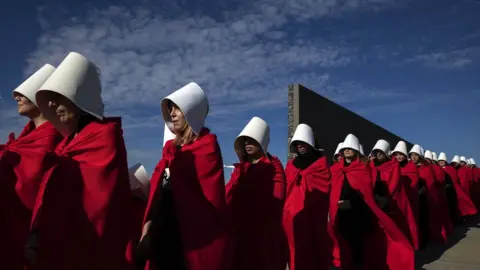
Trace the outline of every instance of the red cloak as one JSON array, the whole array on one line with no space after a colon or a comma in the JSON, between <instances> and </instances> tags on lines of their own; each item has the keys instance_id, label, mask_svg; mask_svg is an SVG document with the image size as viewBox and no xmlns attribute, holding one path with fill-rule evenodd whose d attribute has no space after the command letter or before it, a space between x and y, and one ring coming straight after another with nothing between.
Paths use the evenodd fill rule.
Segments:
<instances>
[{"instance_id":1,"label":"red cloak","mask_svg":"<svg viewBox=\"0 0 480 270\"><path fill-rule=\"evenodd\" d=\"M443 169L444 169L446 173L450 176L453 185L457 196L458 212L459 216L465 217L477 214L477 209L472 201L470 197L460 185L456 169L450 165L446 165Z\"/></svg>"},{"instance_id":2,"label":"red cloak","mask_svg":"<svg viewBox=\"0 0 480 270\"><path fill-rule=\"evenodd\" d=\"M480 168L476 167L473 168L474 174L473 186L474 202L477 207L477 210L480 206Z\"/></svg>"},{"instance_id":3,"label":"red cloak","mask_svg":"<svg viewBox=\"0 0 480 270\"><path fill-rule=\"evenodd\" d=\"M470 197L471 197L471 186L473 181L473 177L468 167L464 166L459 168L458 167L457 173L459 180L461 186ZM473 200L474 200L474 198L470 198Z\"/></svg>"},{"instance_id":4,"label":"red cloak","mask_svg":"<svg viewBox=\"0 0 480 270\"><path fill-rule=\"evenodd\" d=\"M379 166L375 167L373 162L369 163L372 165L372 179L377 179L377 175L379 172L381 181L385 182L388 187L388 198L389 200L385 208L385 211L401 230L410 241L415 249L418 249L419 244L417 219L409 201L408 194L406 188L410 185L409 181L403 181L406 179L401 177L401 171L399 163L395 158L386 162Z\"/></svg>"},{"instance_id":5,"label":"red cloak","mask_svg":"<svg viewBox=\"0 0 480 270\"><path fill-rule=\"evenodd\" d=\"M147 205L147 201L143 200L139 198L132 198L132 215L130 219L131 226L131 239L129 243L127 248L126 255L127 260L131 265L135 264L135 258L136 248L141 237L143 224L143 220L145 212Z\"/></svg>"},{"instance_id":6,"label":"red cloak","mask_svg":"<svg viewBox=\"0 0 480 270\"><path fill-rule=\"evenodd\" d=\"M222 155L218 144L216 135L210 133L208 129L204 128L197 139L193 143L177 149L173 140L166 142L163 151L162 158L156 167L151 179L151 185L148 203L144 219L144 224L152 207L152 203L160 199L161 182L165 168L169 168L172 181L172 191L175 202L175 209L179 223L179 228L182 238L184 257L190 270L221 270L228 269L230 258L228 221L226 213L225 186ZM151 268L148 263L146 269Z\"/></svg>"},{"instance_id":7,"label":"red cloak","mask_svg":"<svg viewBox=\"0 0 480 270\"><path fill-rule=\"evenodd\" d=\"M19 137L15 141L11 135L8 143L0 154L0 216L2 217L0 235L0 254L2 254L2 259L0 263L2 269L23 269L25 263L23 258L24 248L29 231L32 212L41 182L44 175L48 168L43 161L48 152L53 151L62 138L53 125L49 122L45 122L36 128L34 122L29 122L24 128Z\"/></svg>"},{"instance_id":8,"label":"red cloak","mask_svg":"<svg viewBox=\"0 0 480 270\"><path fill-rule=\"evenodd\" d=\"M346 177L351 187L361 194L365 202L371 211L376 221L373 229L367 237L369 240L364 242L365 260L365 269L371 269L410 270L414 270L414 251L408 239L390 218L375 203L373 191L373 183L370 166L359 160L355 160L348 166L344 166L344 162L340 162L332 166L330 169L332 175L331 182L330 207L329 210L330 223L332 227L334 242L337 245L334 250L334 265L343 267L341 269L350 269L351 265L351 259L349 255L349 246L343 238L338 229L338 224L336 220L338 205L344 181Z\"/></svg>"},{"instance_id":9,"label":"red cloak","mask_svg":"<svg viewBox=\"0 0 480 270\"><path fill-rule=\"evenodd\" d=\"M429 214L429 227L430 241L438 243L446 243L447 239L448 231L449 230L445 221L445 217L449 222L449 218L446 211L449 208L442 207L440 196L438 190L438 184L436 179L434 170L430 164L423 164L418 167L420 179L425 184L427 201Z\"/></svg>"},{"instance_id":10,"label":"red cloak","mask_svg":"<svg viewBox=\"0 0 480 270\"><path fill-rule=\"evenodd\" d=\"M130 239L129 222L131 212L131 196L126 152L120 118L105 118L104 121L94 121L89 123L68 143L69 138L65 138L58 146L55 154L50 157L49 161L54 165L47 173L43 179L33 212L31 228L31 236L36 235L36 264L28 265L26 269L47 269L51 270L80 269L98 270L113 269L130 269L125 257L125 250Z\"/></svg>"},{"instance_id":11,"label":"red cloak","mask_svg":"<svg viewBox=\"0 0 480 270\"><path fill-rule=\"evenodd\" d=\"M402 182L407 183L405 187L409 198L409 201L418 225L419 205L419 195L418 191L419 173L417 167L413 161L408 161L404 167L400 167L401 172L401 176ZM419 233L417 230L417 234Z\"/></svg>"},{"instance_id":12,"label":"red cloak","mask_svg":"<svg viewBox=\"0 0 480 270\"><path fill-rule=\"evenodd\" d=\"M230 180L226 186L227 203L233 220L234 246L232 269L267 270L284 270L287 262L286 240L282 226L282 216L285 199L285 189L286 183L284 170L280 161L277 157L264 157L256 164L245 162L234 164L235 168Z\"/></svg>"},{"instance_id":13,"label":"red cloak","mask_svg":"<svg viewBox=\"0 0 480 270\"><path fill-rule=\"evenodd\" d=\"M448 200L444 186L445 186L446 172L437 164L430 164L434 171L436 180L436 184L435 186L438 192L439 206L441 208L446 210L442 212L442 216L447 235L450 235L453 231L453 225L451 221L449 211L448 204Z\"/></svg>"},{"instance_id":14,"label":"red cloak","mask_svg":"<svg viewBox=\"0 0 480 270\"><path fill-rule=\"evenodd\" d=\"M286 198L283 215L283 225L285 230L290 252L289 267L290 270L316 270L327 269L332 263L330 237L327 232L330 176L326 157L322 157L313 163L307 168L302 170L293 165L293 160L288 161L285 171L287 182L287 187Z\"/></svg>"}]
</instances>

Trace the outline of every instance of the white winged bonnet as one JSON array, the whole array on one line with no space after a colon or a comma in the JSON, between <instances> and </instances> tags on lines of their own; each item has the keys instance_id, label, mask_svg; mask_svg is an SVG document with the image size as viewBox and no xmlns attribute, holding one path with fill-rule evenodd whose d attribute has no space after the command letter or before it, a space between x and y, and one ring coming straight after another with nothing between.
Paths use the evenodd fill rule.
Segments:
<instances>
[{"instance_id":1,"label":"white winged bonnet","mask_svg":"<svg viewBox=\"0 0 480 270\"><path fill-rule=\"evenodd\" d=\"M205 124L205 120L209 111L209 103L206 94L199 85L194 82L191 82L161 100L161 105L163 117L168 127L172 132L174 131L169 109L169 103L172 102L182 111L186 121L196 135L200 133Z\"/></svg>"},{"instance_id":2,"label":"white winged bonnet","mask_svg":"<svg viewBox=\"0 0 480 270\"><path fill-rule=\"evenodd\" d=\"M356 152L360 152L360 144L358 139L355 135L351 134L348 134L342 144L340 151L342 151L347 148L348 148L358 151Z\"/></svg>"},{"instance_id":3,"label":"white winged bonnet","mask_svg":"<svg viewBox=\"0 0 480 270\"><path fill-rule=\"evenodd\" d=\"M299 124L296 129L289 146L290 150L291 153L295 153L297 152L295 144L295 142L301 142L305 143L309 145L315 150L319 151L323 151L323 149L318 149L316 144L315 137L314 133L312 128L306 124Z\"/></svg>"},{"instance_id":4,"label":"white winged bonnet","mask_svg":"<svg viewBox=\"0 0 480 270\"><path fill-rule=\"evenodd\" d=\"M392 154L397 153L397 152L400 153L405 154L403 155L408 156L407 144L403 141L399 141L392 152Z\"/></svg>"},{"instance_id":5,"label":"white winged bonnet","mask_svg":"<svg viewBox=\"0 0 480 270\"><path fill-rule=\"evenodd\" d=\"M17 93L23 95L29 100L36 106L38 107L35 96L38 91L48 78L52 75L56 68L49 64L46 64L28 78L12 92L13 96Z\"/></svg>"},{"instance_id":6,"label":"white winged bonnet","mask_svg":"<svg viewBox=\"0 0 480 270\"><path fill-rule=\"evenodd\" d=\"M256 141L261 147L265 155L266 155L268 151L268 147L270 139L270 129L266 121L258 117L253 117L240 133L234 142L234 148L237 153L243 150L245 146L244 144L246 138L250 138Z\"/></svg>"},{"instance_id":7,"label":"white winged bonnet","mask_svg":"<svg viewBox=\"0 0 480 270\"><path fill-rule=\"evenodd\" d=\"M49 120L64 136L68 136L70 132L65 124L62 123L56 113L49 106L50 98L52 92L65 97L83 111L93 116L98 119L103 120L104 106L101 96L101 90L102 90L99 71L95 65L84 56L75 52L71 52L67 56L56 69L44 84L40 88L36 95L36 101L40 110L47 120Z\"/></svg>"}]
</instances>

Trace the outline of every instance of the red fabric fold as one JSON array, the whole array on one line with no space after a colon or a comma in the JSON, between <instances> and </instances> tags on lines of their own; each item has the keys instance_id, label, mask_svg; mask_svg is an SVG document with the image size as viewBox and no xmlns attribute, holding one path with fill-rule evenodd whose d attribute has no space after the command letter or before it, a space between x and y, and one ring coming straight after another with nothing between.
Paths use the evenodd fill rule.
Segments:
<instances>
[{"instance_id":1,"label":"red fabric fold","mask_svg":"<svg viewBox=\"0 0 480 270\"><path fill-rule=\"evenodd\" d=\"M457 169L457 173L459 180L461 186L467 194L471 197L471 186L473 181L473 177L468 167L464 166ZM474 200L473 198L470 199Z\"/></svg>"},{"instance_id":2,"label":"red fabric fold","mask_svg":"<svg viewBox=\"0 0 480 270\"><path fill-rule=\"evenodd\" d=\"M86 125L69 143L67 137L57 147L56 154L51 156L49 161L54 165L43 179L40 191L38 195L33 213L31 229L37 240L37 263L30 266L26 269L47 269L51 270L78 269L100 270L109 269L130 269L125 257L125 252L130 236L130 230L129 220L131 213L131 196L126 151L122 133L120 118L107 118L101 122L94 121Z\"/></svg>"},{"instance_id":3,"label":"red fabric fold","mask_svg":"<svg viewBox=\"0 0 480 270\"><path fill-rule=\"evenodd\" d=\"M372 179L377 179L377 174L380 173L380 179L387 184L389 193L389 200L385 208L385 211L389 216L397 225L401 229L404 234L410 241L413 247L417 250L419 245L417 220L415 214L409 201L408 193L406 188L410 185L410 181L405 181L405 178L401 178L401 171L400 166L396 159L391 160L386 162L379 166L375 167L372 161Z\"/></svg>"},{"instance_id":4,"label":"red fabric fold","mask_svg":"<svg viewBox=\"0 0 480 270\"><path fill-rule=\"evenodd\" d=\"M438 194L439 204L440 209L446 209L442 213L442 219L448 236L453 232L453 225L451 221L449 211L448 204L448 200L444 186L445 186L446 172L437 164L430 164L434 171L436 180L435 185Z\"/></svg>"},{"instance_id":5,"label":"red fabric fold","mask_svg":"<svg viewBox=\"0 0 480 270\"><path fill-rule=\"evenodd\" d=\"M341 269L355 269L351 264L351 260L349 257L349 247L338 230L338 225L336 221L338 206L344 180L347 178L351 187L361 194L376 220L375 226L367 237L368 241L365 241L364 246L366 264L364 269L378 269L403 270L414 269L414 251L408 239L389 217L375 203L373 191L373 183L370 166L359 160L355 160L349 166L345 167L343 162L338 163L329 168L332 174L329 215L333 233L334 241L337 245L334 251L334 265L343 267Z\"/></svg>"},{"instance_id":6,"label":"red fabric fold","mask_svg":"<svg viewBox=\"0 0 480 270\"><path fill-rule=\"evenodd\" d=\"M3 152L0 152L0 215L2 219L0 223L0 252L3 258L0 263L2 269L23 269L25 263L23 259L24 247L29 231L32 212L40 185L42 179L48 168L43 161L48 152L53 151L62 138L53 125L49 122L45 122L36 128L33 122L29 122L24 128L19 137L15 140L12 132L8 143L4 147Z\"/></svg>"},{"instance_id":7,"label":"red fabric fold","mask_svg":"<svg viewBox=\"0 0 480 270\"><path fill-rule=\"evenodd\" d=\"M226 194L229 211L233 221L234 243L234 249L232 269L269 270L285 270L287 259L286 241L282 226L282 216L285 199L285 189L286 183L284 169L278 157L264 157L256 165L248 162L237 163L231 177L226 187Z\"/></svg>"},{"instance_id":8,"label":"red fabric fold","mask_svg":"<svg viewBox=\"0 0 480 270\"><path fill-rule=\"evenodd\" d=\"M447 213L448 208L442 207L441 199L438 188L438 184L436 179L434 170L430 164L423 164L418 167L420 179L419 181L424 182L426 189L426 194L428 207L429 227L430 241L443 244L446 243L449 232L449 228L448 223L451 224Z\"/></svg>"},{"instance_id":9,"label":"red fabric fold","mask_svg":"<svg viewBox=\"0 0 480 270\"><path fill-rule=\"evenodd\" d=\"M457 172L454 167L448 165L443 168L450 177L455 190L456 196L457 194L458 216L465 217L477 214L477 209L472 201L470 197L461 186L457 174Z\"/></svg>"},{"instance_id":10,"label":"red fabric fold","mask_svg":"<svg viewBox=\"0 0 480 270\"><path fill-rule=\"evenodd\" d=\"M474 202L478 210L479 207L480 209L480 168L476 167L474 167L473 170L474 171L473 188Z\"/></svg>"},{"instance_id":11,"label":"red fabric fold","mask_svg":"<svg viewBox=\"0 0 480 270\"><path fill-rule=\"evenodd\" d=\"M132 215L130 219L131 229L131 239L127 247L126 256L128 263L135 264L135 258L136 248L141 237L143 226L143 221L144 215L147 205L147 201L137 198L132 198Z\"/></svg>"},{"instance_id":12,"label":"red fabric fold","mask_svg":"<svg viewBox=\"0 0 480 270\"><path fill-rule=\"evenodd\" d=\"M302 170L294 166L292 159L287 163L285 171L287 182L287 187L286 198L283 215L283 224L288 242L290 252L289 267L290 270L309 270L328 269L332 261L330 237L327 232L330 177L330 172L327 165L327 160L325 156L316 161L307 168Z\"/></svg>"},{"instance_id":13,"label":"red fabric fold","mask_svg":"<svg viewBox=\"0 0 480 270\"><path fill-rule=\"evenodd\" d=\"M405 187L409 198L409 201L418 225L419 205L419 195L418 191L419 173L417 167L413 161L408 161L406 165L400 168L402 182L407 183ZM417 230L417 234L419 233Z\"/></svg>"},{"instance_id":14,"label":"red fabric fold","mask_svg":"<svg viewBox=\"0 0 480 270\"><path fill-rule=\"evenodd\" d=\"M230 258L228 220L226 215L225 186L222 155L218 144L216 135L210 133L208 129L204 128L199 137L191 144L185 145L181 148L177 148L173 140L168 141L164 147L162 158L156 167L152 176L150 194L144 221L145 223L153 202L159 200L162 178L165 168L169 168L172 181L172 190L175 202L176 211L183 242L184 256L190 270L223 270L229 268ZM150 265L145 268L149 269Z\"/></svg>"}]
</instances>

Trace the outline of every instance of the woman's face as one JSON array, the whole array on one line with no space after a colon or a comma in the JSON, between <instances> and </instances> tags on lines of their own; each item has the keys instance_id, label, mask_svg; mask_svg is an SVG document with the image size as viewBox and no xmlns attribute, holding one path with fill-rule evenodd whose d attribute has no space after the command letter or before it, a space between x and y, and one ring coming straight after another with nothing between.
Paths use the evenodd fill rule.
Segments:
<instances>
[{"instance_id":1,"label":"woman's face","mask_svg":"<svg viewBox=\"0 0 480 270\"><path fill-rule=\"evenodd\" d=\"M302 155L308 154L311 150L309 145L303 142L296 142L296 148L298 153Z\"/></svg>"},{"instance_id":2,"label":"woman's face","mask_svg":"<svg viewBox=\"0 0 480 270\"><path fill-rule=\"evenodd\" d=\"M75 132L78 126L78 120L81 114L82 114L82 110L78 108L75 104L65 97L56 93L50 92L48 99L49 101L48 106L64 125L68 126L70 131Z\"/></svg>"},{"instance_id":3,"label":"woman's face","mask_svg":"<svg viewBox=\"0 0 480 270\"><path fill-rule=\"evenodd\" d=\"M345 148L343 151L343 156L348 159L352 159L357 157L357 155L356 151L350 148Z\"/></svg>"},{"instance_id":4,"label":"woman's face","mask_svg":"<svg viewBox=\"0 0 480 270\"><path fill-rule=\"evenodd\" d=\"M410 156L411 160L415 163L418 164L420 161L421 160L420 155L419 155L416 153L411 153Z\"/></svg>"},{"instance_id":5,"label":"woman's face","mask_svg":"<svg viewBox=\"0 0 480 270\"><path fill-rule=\"evenodd\" d=\"M385 153L383 151L379 150L374 150L374 153L373 153L375 157L379 162L382 162L386 161L387 157Z\"/></svg>"},{"instance_id":6,"label":"woman's face","mask_svg":"<svg viewBox=\"0 0 480 270\"><path fill-rule=\"evenodd\" d=\"M169 111L171 120L173 124L173 129L175 134L180 134L184 131L187 124L185 117L183 113L177 105L170 101L169 106Z\"/></svg>"},{"instance_id":7,"label":"woman's face","mask_svg":"<svg viewBox=\"0 0 480 270\"><path fill-rule=\"evenodd\" d=\"M407 159L407 157L403 154L398 152L394 152L396 153L394 154L396 159L397 159L397 161L401 163L402 162L406 161Z\"/></svg>"},{"instance_id":8,"label":"woman's face","mask_svg":"<svg viewBox=\"0 0 480 270\"><path fill-rule=\"evenodd\" d=\"M245 140L244 147L245 151L248 156L256 157L257 156L263 155L263 151L261 147L254 139L250 138L246 138Z\"/></svg>"},{"instance_id":9,"label":"woman's face","mask_svg":"<svg viewBox=\"0 0 480 270\"><path fill-rule=\"evenodd\" d=\"M34 111L38 110L34 103L33 103L27 98L21 94L16 92L14 94L14 98L17 103L18 113L23 116L27 116L31 115Z\"/></svg>"},{"instance_id":10,"label":"woman's face","mask_svg":"<svg viewBox=\"0 0 480 270\"><path fill-rule=\"evenodd\" d=\"M438 163L441 167L445 167L447 163L445 163L447 162L443 160L439 160Z\"/></svg>"}]
</instances>

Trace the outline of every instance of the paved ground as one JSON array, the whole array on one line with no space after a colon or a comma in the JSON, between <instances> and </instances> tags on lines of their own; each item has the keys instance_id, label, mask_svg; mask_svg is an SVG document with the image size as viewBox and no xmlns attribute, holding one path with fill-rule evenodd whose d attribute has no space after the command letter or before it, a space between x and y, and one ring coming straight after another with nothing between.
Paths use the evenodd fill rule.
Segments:
<instances>
[{"instance_id":1,"label":"paved ground","mask_svg":"<svg viewBox=\"0 0 480 270\"><path fill-rule=\"evenodd\" d=\"M476 219L466 223L465 226L458 227L455 232L450 238L450 243L445 247L430 247L426 250L422 251L417 254L417 269L432 270L480 270L480 219L478 216Z\"/></svg>"}]
</instances>

